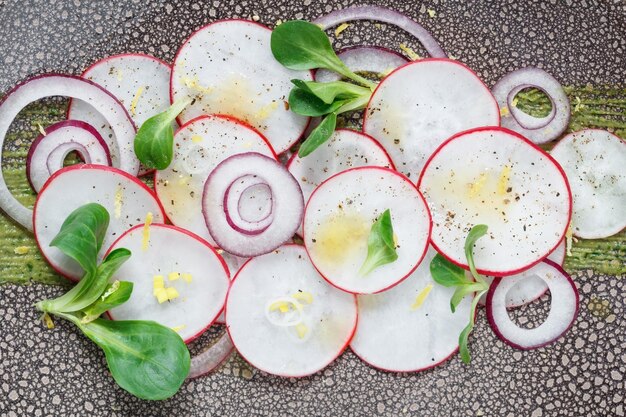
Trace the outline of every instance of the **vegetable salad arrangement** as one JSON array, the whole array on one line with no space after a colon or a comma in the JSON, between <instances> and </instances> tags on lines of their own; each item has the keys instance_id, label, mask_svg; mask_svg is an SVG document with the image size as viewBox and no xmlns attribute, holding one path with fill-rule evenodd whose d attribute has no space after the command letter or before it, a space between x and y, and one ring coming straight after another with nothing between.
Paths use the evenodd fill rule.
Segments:
<instances>
[{"instance_id":1,"label":"vegetable salad arrangement","mask_svg":"<svg viewBox=\"0 0 626 417\"><path fill-rule=\"evenodd\" d=\"M259 370L286 377L301 377L321 371L349 346L363 361L380 370L403 372L430 369L459 352L462 362L470 363L470 338L479 305L485 305L489 323L498 337L516 349L534 349L556 341L574 323L578 310L578 290L562 266L572 238L606 238L626 227L626 144L607 130L582 130L562 136L569 123L570 103L560 83L540 68L522 68L505 75L491 90L465 64L449 58L436 41L420 24L391 10L367 6L335 11L312 22L288 21L271 30L255 22L240 20L217 21L199 29L180 47L172 65L142 54L115 55L95 63L80 76L49 74L27 79L7 93L0 105L0 142L18 113L31 102L50 96L71 97L67 120L45 127L31 146L26 162L28 180L38 196L33 210L18 203L0 175L0 205L7 215L34 233L43 256L58 273L77 283L67 294L35 305L51 329L54 317L70 321L103 350L113 379L136 397L154 400L172 397L186 380L214 370L235 350ZM335 53L325 30L353 20L371 20L399 26L420 41L431 57L410 60L388 49L358 46ZM534 301L549 291L552 309L544 323L533 329L521 328L510 319L508 310ZM543 92L552 104L548 115L535 117L516 107L517 94L531 87ZM226 323L226 334L193 358L185 346L215 323ZM363 110L362 130L337 129L339 115ZM64 167L66 157L74 151L85 163ZM537 145L559 140L550 153ZM153 176L153 190L137 176Z\"/></svg>"}]
</instances>

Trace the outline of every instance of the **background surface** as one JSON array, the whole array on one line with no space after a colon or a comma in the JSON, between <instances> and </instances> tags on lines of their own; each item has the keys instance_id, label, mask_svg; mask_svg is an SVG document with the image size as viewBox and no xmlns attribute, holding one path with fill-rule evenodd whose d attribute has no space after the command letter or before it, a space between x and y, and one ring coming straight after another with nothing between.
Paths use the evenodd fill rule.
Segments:
<instances>
[{"instance_id":1,"label":"background surface","mask_svg":"<svg viewBox=\"0 0 626 417\"><path fill-rule=\"evenodd\" d=\"M156 403L140 401L117 387L107 373L103 355L73 327L58 320L54 331L45 329L32 305L38 300L62 293L63 288L35 283L26 286L7 284L0 286L0 416L367 416L371 415L468 416L623 416L626 371L625 276L610 276L584 269L573 274L581 293L581 312L572 330L556 344L529 352L516 351L502 344L489 329L482 309L471 341L472 365L464 366L456 357L428 372L399 375L377 371L360 362L349 350L325 371L305 379L280 379L255 370L236 355L216 373L187 383L173 399ZM79 73L95 60L120 52L145 52L170 62L182 41L196 29L209 22L226 17L250 18L273 27L277 20L311 19L337 8L360 3L352 1L123 1L0 1L0 91L5 91L26 76L47 72ZM622 1L441 1L373 2L407 13L430 30L449 54L467 63L490 85L509 71L527 65L541 66L566 85L625 87L626 35L626 4ZM402 41L423 55L421 48L402 32L361 22L348 28L335 42L336 48L357 44L385 45L396 50ZM7 271L0 261L0 276ZM430 18L428 8L437 14Z\"/></svg>"}]
</instances>

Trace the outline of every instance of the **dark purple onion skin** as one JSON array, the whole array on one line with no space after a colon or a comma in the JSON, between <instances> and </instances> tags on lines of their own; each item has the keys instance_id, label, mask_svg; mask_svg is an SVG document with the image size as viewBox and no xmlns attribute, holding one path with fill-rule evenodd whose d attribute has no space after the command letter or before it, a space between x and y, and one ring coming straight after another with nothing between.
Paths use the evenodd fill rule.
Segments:
<instances>
[{"instance_id":1,"label":"dark purple onion skin","mask_svg":"<svg viewBox=\"0 0 626 417\"><path fill-rule=\"evenodd\" d=\"M107 163L110 167L112 164L110 151L108 146L98 131L91 125L85 122L77 120L65 120L53 124L45 128L46 136L40 134L33 142L29 148L26 161L26 174L30 187L35 190L30 177L30 166L32 163L32 158L36 148L45 137L55 131L65 127L74 127L83 129L87 131L96 138L107 154ZM79 155L84 163L85 159L85 156L79 153Z\"/></svg>"},{"instance_id":2,"label":"dark purple onion skin","mask_svg":"<svg viewBox=\"0 0 626 417\"><path fill-rule=\"evenodd\" d=\"M486 314L491 328L500 340L512 347L521 350L531 350L543 347L555 342L565 334L573 325L579 313L579 293L574 282L571 277L561 266L550 260L544 258L543 262L554 268L565 277L574 290L576 306L572 320L563 332L553 339L540 345L532 346L523 346L512 342L503 336L496 325L493 317L493 313L491 307L493 296L498 285L505 277L497 277L491 285L487 294L486 307Z\"/></svg>"}]
</instances>

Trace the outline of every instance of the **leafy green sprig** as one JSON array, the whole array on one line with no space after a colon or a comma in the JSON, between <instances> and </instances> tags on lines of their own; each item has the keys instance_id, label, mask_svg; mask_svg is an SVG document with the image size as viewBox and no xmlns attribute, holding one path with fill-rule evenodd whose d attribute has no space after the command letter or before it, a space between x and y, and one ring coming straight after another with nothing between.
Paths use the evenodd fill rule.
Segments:
<instances>
[{"instance_id":1,"label":"leafy green sprig","mask_svg":"<svg viewBox=\"0 0 626 417\"><path fill-rule=\"evenodd\" d=\"M396 261L398 257L394 240L394 233L389 208L376 220L376 222L372 225L368 239L368 251L367 256L359 271L359 275L364 276L368 274L380 266Z\"/></svg>"},{"instance_id":2,"label":"leafy green sprig","mask_svg":"<svg viewBox=\"0 0 626 417\"><path fill-rule=\"evenodd\" d=\"M453 313L464 298L468 295L474 294L470 308L470 317L468 325L463 329L459 336L459 347L461 358L464 363L469 363L471 359L468 347L468 338L475 324L475 316L477 305L481 297L488 292L489 286L483 277L477 272L474 261L473 252L474 245L478 239L486 234L488 229L487 225L476 225L470 231L465 242L465 254L473 279L468 278L464 269L452 263L439 254L434 257L430 264L430 271L433 278L437 283L443 286L456 288L450 300L450 306Z\"/></svg>"},{"instance_id":3,"label":"leafy green sprig","mask_svg":"<svg viewBox=\"0 0 626 417\"><path fill-rule=\"evenodd\" d=\"M80 282L65 294L57 298L37 302L36 307L49 319L48 313L72 322L90 339L104 351L111 374L118 385L139 398L157 400L168 398L176 393L187 376L190 366L190 354L184 342L174 330L151 321L111 321L98 318L102 313L127 301L132 293L133 284L125 281L108 282L112 276L131 255L130 251L124 248L113 250L99 266L97 259L109 222L109 215L105 208L98 204L92 203L80 207L70 214L63 224L59 233L50 244L79 263L85 272Z\"/></svg>"},{"instance_id":4,"label":"leafy green sprig","mask_svg":"<svg viewBox=\"0 0 626 417\"><path fill-rule=\"evenodd\" d=\"M325 69L331 70L356 83L337 81L323 83L311 81L292 80L295 86L290 93L289 100L290 109L300 115L312 117L323 117L322 121L302 144L297 155L305 157L330 138L336 127L337 115L346 112L363 109L368 103L376 83L354 73L336 55L326 34L317 25L304 21L296 20L283 23L274 29L271 39L272 52L277 61L287 68L296 70Z\"/></svg>"}]
</instances>

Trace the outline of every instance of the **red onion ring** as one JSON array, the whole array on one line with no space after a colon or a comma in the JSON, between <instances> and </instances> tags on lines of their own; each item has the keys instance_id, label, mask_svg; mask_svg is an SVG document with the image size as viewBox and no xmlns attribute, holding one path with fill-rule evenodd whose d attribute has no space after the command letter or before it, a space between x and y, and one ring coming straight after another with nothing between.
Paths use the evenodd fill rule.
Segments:
<instances>
[{"instance_id":1,"label":"red onion ring","mask_svg":"<svg viewBox=\"0 0 626 417\"><path fill-rule=\"evenodd\" d=\"M234 350L234 346L230 337L227 332L224 332L216 342L199 354L192 357L191 360L190 370L187 379L192 379L206 374L214 370L227 360Z\"/></svg>"},{"instance_id":2,"label":"red onion ring","mask_svg":"<svg viewBox=\"0 0 626 417\"><path fill-rule=\"evenodd\" d=\"M374 46L357 46L338 50L337 55L341 61L345 63L348 68L354 72L367 72L385 75L385 73L409 62L407 58L396 52L386 48ZM315 80L321 82L337 81L341 79L341 75L331 71L323 69L318 69L315 74Z\"/></svg>"},{"instance_id":3,"label":"red onion ring","mask_svg":"<svg viewBox=\"0 0 626 417\"><path fill-rule=\"evenodd\" d=\"M229 225L234 229L246 235L256 235L261 233L267 229L272 223L274 219L273 212L272 190L269 184L263 179L254 175L244 175L231 183L224 196L224 214ZM269 205L267 210L261 212L260 217L256 219L247 218L243 213L245 208L244 194L252 188L262 186L267 187L269 194Z\"/></svg>"},{"instance_id":4,"label":"red onion ring","mask_svg":"<svg viewBox=\"0 0 626 417\"><path fill-rule=\"evenodd\" d=\"M447 58L447 54L443 50L439 44L429 32L424 27L407 16L393 10L377 6L354 6L332 12L314 20L313 23L321 26L323 30L327 29L345 22L359 20L371 20L394 25L402 29L417 38L431 57L440 58Z\"/></svg>"},{"instance_id":5,"label":"red onion ring","mask_svg":"<svg viewBox=\"0 0 626 417\"><path fill-rule=\"evenodd\" d=\"M501 109L507 108L501 118L501 125L523 135L536 144L546 143L559 137L568 128L570 116L570 105L568 97L559 82L553 77L542 69L531 67L526 67L509 73L503 77L494 85L492 92ZM549 114L545 117L534 117L517 108L513 103L516 95L524 89L532 87L536 88L544 92L551 102L552 108Z\"/></svg>"}]
</instances>

